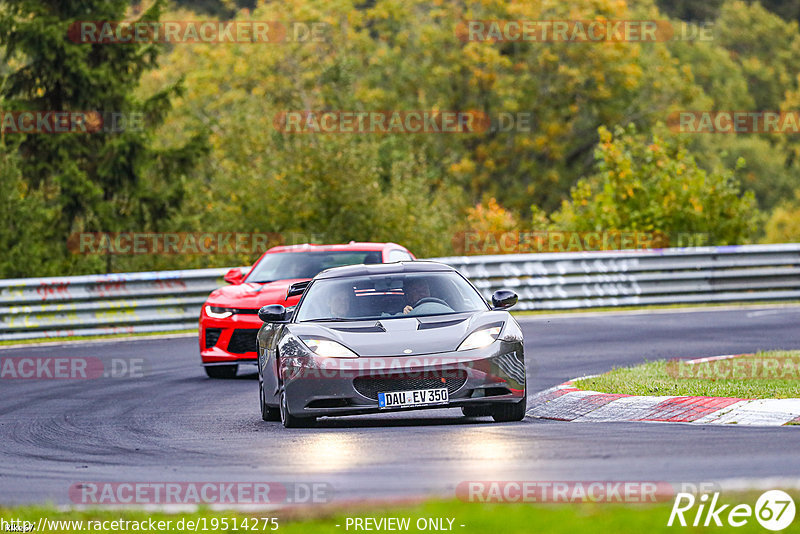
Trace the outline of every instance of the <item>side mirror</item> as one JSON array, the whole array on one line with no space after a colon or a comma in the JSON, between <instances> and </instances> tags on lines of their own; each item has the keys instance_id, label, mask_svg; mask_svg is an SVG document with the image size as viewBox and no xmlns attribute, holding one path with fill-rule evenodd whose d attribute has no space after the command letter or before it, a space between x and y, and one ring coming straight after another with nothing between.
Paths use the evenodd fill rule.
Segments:
<instances>
[{"instance_id":1,"label":"side mirror","mask_svg":"<svg viewBox=\"0 0 800 534\"><path fill-rule=\"evenodd\" d=\"M286 309L283 305L277 304L262 306L258 312L259 319L263 322L284 322L286 315Z\"/></svg>"},{"instance_id":2,"label":"side mirror","mask_svg":"<svg viewBox=\"0 0 800 534\"><path fill-rule=\"evenodd\" d=\"M513 291L501 289L495 292L492 296L492 301L493 309L498 310L504 310L513 307L518 301L518 295Z\"/></svg>"},{"instance_id":3,"label":"side mirror","mask_svg":"<svg viewBox=\"0 0 800 534\"><path fill-rule=\"evenodd\" d=\"M232 268L225 274L223 278L226 282L230 284L237 285L243 283L244 275L241 268Z\"/></svg>"}]
</instances>

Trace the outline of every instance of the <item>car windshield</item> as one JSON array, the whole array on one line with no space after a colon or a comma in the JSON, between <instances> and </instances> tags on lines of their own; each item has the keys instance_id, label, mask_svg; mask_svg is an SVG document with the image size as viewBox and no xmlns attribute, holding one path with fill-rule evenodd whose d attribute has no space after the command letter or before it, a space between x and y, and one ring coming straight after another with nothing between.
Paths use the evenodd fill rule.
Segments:
<instances>
[{"instance_id":1,"label":"car windshield","mask_svg":"<svg viewBox=\"0 0 800 534\"><path fill-rule=\"evenodd\" d=\"M254 267L248 275L245 281L252 283L265 283L279 280L312 278L325 269L347 265L382 263L382 251L359 251L347 250L345 251L311 251L289 252L266 254Z\"/></svg>"},{"instance_id":2,"label":"car windshield","mask_svg":"<svg viewBox=\"0 0 800 534\"><path fill-rule=\"evenodd\" d=\"M381 275L319 280L311 283L296 313L297 322L314 321L363 320L441 315L487 310L488 306L481 296L465 279L455 272L440 272Z\"/></svg>"}]
</instances>

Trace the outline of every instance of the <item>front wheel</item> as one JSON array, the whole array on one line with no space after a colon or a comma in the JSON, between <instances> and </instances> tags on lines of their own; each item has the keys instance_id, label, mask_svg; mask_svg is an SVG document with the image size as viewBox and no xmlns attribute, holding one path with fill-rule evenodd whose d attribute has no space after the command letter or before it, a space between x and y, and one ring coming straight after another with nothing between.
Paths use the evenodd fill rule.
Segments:
<instances>
[{"instance_id":1,"label":"front wheel","mask_svg":"<svg viewBox=\"0 0 800 534\"><path fill-rule=\"evenodd\" d=\"M520 421L524 419L526 412L526 397L519 402L514 404L500 404L492 408L492 416L495 422L511 422Z\"/></svg>"},{"instance_id":2,"label":"front wheel","mask_svg":"<svg viewBox=\"0 0 800 534\"><path fill-rule=\"evenodd\" d=\"M300 428L313 426L316 421L315 417L305 418L297 417L290 414L288 410L285 391L281 391L280 398L280 418L282 423L285 428Z\"/></svg>"},{"instance_id":3,"label":"front wheel","mask_svg":"<svg viewBox=\"0 0 800 534\"><path fill-rule=\"evenodd\" d=\"M238 365L219 365L217 366L205 366L204 368L206 373L209 378L218 378L222 379L233 378L237 375Z\"/></svg>"},{"instance_id":4,"label":"front wheel","mask_svg":"<svg viewBox=\"0 0 800 534\"><path fill-rule=\"evenodd\" d=\"M261 414L263 420L272 422L281 421L280 409L276 407L271 407L266 404L264 392L263 387L263 382L259 379L259 391Z\"/></svg>"}]
</instances>

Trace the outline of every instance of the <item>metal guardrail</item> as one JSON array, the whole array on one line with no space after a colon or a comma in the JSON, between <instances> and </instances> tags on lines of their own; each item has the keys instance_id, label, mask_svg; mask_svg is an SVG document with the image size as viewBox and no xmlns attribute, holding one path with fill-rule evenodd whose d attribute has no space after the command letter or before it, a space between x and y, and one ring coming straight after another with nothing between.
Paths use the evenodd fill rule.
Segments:
<instances>
[{"instance_id":1,"label":"metal guardrail","mask_svg":"<svg viewBox=\"0 0 800 534\"><path fill-rule=\"evenodd\" d=\"M66 277L0 280L0 340L7 340L126 333L159 332L197 328L200 307L211 291L225 284L222 277L228 269L201 269Z\"/></svg>"},{"instance_id":2,"label":"metal guardrail","mask_svg":"<svg viewBox=\"0 0 800 534\"><path fill-rule=\"evenodd\" d=\"M558 310L582 308L728 302L800 300L800 244L781 244L649 250L510 255L440 258L442 262L450 264L472 280L486 298L494 291L503 287L515 290L519 296L518 310Z\"/></svg>"},{"instance_id":3,"label":"metal guardrail","mask_svg":"<svg viewBox=\"0 0 800 534\"><path fill-rule=\"evenodd\" d=\"M518 310L559 310L581 308L696 303L800 300L800 244L784 244L633 251L528 254L435 258L458 269L471 280L488 300L496 289L511 288L519 294ZM200 307L210 292L224 284L222 277L228 269L203 269L71 277L0 280L0 340L164 331L196 328Z\"/></svg>"}]
</instances>

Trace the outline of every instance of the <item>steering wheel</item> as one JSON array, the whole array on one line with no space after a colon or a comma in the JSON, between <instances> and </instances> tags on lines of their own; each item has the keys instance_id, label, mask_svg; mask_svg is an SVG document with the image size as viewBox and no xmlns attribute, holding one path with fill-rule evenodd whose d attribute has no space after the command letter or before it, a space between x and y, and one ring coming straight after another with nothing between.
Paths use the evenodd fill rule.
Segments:
<instances>
[{"instance_id":1,"label":"steering wheel","mask_svg":"<svg viewBox=\"0 0 800 534\"><path fill-rule=\"evenodd\" d=\"M415 308L422 304L430 302L434 303L438 303L450 308L449 304L445 301L439 298L433 297L426 297L419 300L415 303L413 307Z\"/></svg>"}]
</instances>

